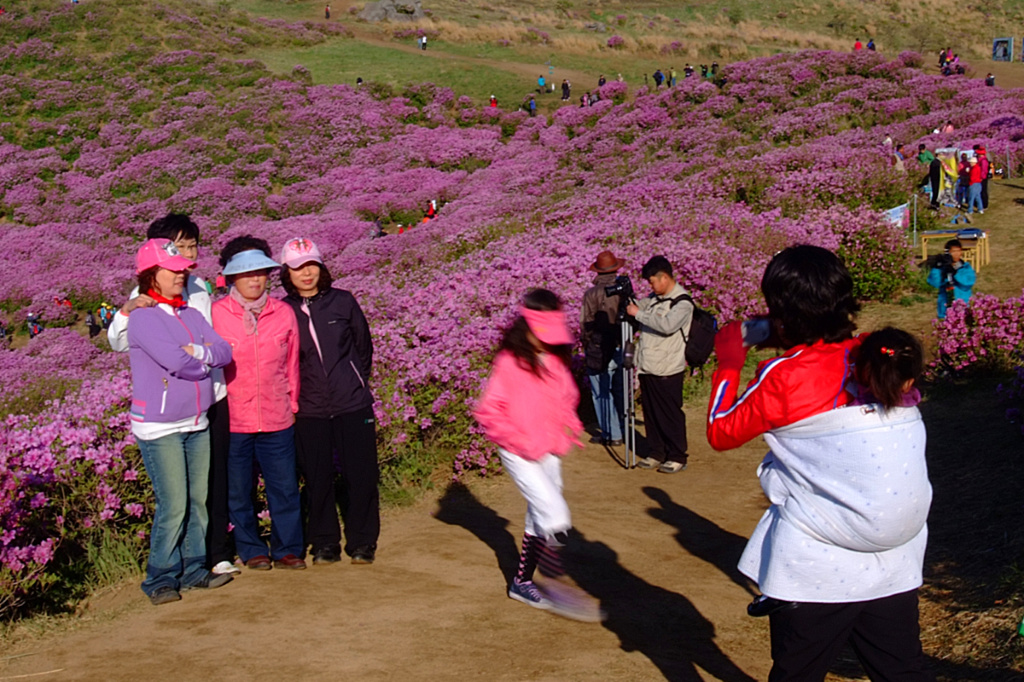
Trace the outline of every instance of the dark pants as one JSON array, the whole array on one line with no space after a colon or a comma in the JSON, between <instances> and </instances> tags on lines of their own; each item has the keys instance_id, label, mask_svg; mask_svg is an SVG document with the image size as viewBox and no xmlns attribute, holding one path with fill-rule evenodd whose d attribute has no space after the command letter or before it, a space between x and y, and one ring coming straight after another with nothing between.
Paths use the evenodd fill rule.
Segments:
<instances>
[{"instance_id":1,"label":"dark pants","mask_svg":"<svg viewBox=\"0 0 1024 682\"><path fill-rule=\"evenodd\" d=\"M682 393L684 373L679 373L665 377L646 374L639 374L640 387L646 437L651 457L660 461L671 461L686 463L688 458L685 416L682 410Z\"/></svg>"},{"instance_id":2,"label":"dark pants","mask_svg":"<svg viewBox=\"0 0 1024 682\"><path fill-rule=\"evenodd\" d=\"M294 426L280 431L265 433L231 433L228 464L229 500L229 515L234 528L235 540L240 558L245 562L257 556L267 555L267 547L261 536L256 520L252 498L254 461L258 463L263 476L271 521L270 557L276 560L291 554L298 555L302 553L302 535L300 505L296 474Z\"/></svg>"},{"instance_id":3,"label":"dark pants","mask_svg":"<svg viewBox=\"0 0 1024 682\"><path fill-rule=\"evenodd\" d=\"M917 589L907 592L871 601L833 604L801 603L795 608L774 613L770 615L772 666L768 682L801 681L819 681L824 679L831 665L848 641L873 682L919 682L934 681L934 677L926 668L920 639Z\"/></svg>"},{"instance_id":4,"label":"dark pants","mask_svg":"<svg viewBox=\"0 0 1024 682\"><path fill-rule=\"evenodd\" d=\"M982 179L981 186L982 184L981 195L982 205L984 209L987 209L989 205L989 192L988 194L989 178Z\"/></svg>"},{"instance_id":5,"label":"dark pants","mask_svg":"<svg viewBox=\"0 0 1024 682\"><path fill-rule=\"evenodd\" d=\"M336 505L334 451L338 453L339 476L338 491L342 507L341 512L345 525L345 552L350 555L361 546L376 546L380 531L379 504L379 470L377 458L375 422L372 406L358 411L329 418L298 418L296 422L296 441L298 466L306 483L308 514L306 541L315 549L337 547L340 543L340 530Z\"/></svg>"},{"instance_id":6,"label":"dark pants","mask_svg":"<svg viewBox=\"0 0 1024 682\"><path fill-rule=\"evenodd\" d=\"M206 538L207 560L210 568L222 561L232 562L235 556L234 541L229 531L228 496L228 478L227 473L230 438L229 410L227 398L212 404L207 413L210 424L211 455L207 507L209 521Z\"/></svg>"}]
</instances>

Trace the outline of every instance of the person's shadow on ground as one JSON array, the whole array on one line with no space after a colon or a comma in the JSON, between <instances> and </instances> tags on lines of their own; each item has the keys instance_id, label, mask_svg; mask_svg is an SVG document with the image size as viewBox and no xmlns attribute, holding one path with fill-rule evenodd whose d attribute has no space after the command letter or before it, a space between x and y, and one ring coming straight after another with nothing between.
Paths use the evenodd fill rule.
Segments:
<instances>
[{"instance_id":1,"label":"person's shadow on ground","mask_svg":"<svg viewBox=\"0 0 1024 682\"><path fill-rule=\"evenodd\" d=\"M684 596L647 582L621 566L616 553L604 543L590 541L581 533L573 532L568 545L570 575L581 588L599 600L608 617L602 625L617 635L623 651L639 651L653 662L669 682L687 682L704 680L697 668L724 682L753 682L753 678L736 666L714 641L715 633L714 625L701 614Z\"/></svg>"},{"instance_id":2,"label":"person's shadow on ground","mask_svg":"<svg viewBox=\"0 0 1024 682\"><path fill-rule=\"evenodd\" d=\"M512 582L518 568L519 551L514 537L507 529L510 522L488 506L481 503L463 483L453 482L447 488L438 503L438 509L434 516L440 521L450 525L459 526L469 531L488 546L494 552L499 568L508 584Z\"/></svg>"},{"instance_id":3,"label":"person's shadow on ground","mask_svg":"<svg viewBox=\"0 0 1024 682\"><path fill-rule=\"evenodd\" d=\"M618 635L623 651L640 651L653 662L670 682L699 682L703 679L697 671L697 666L724 682L753 682L752 678L737 667L714 643L714 627L685 597L647 582L622 567L615 552L602 543L589 541L581 534L573 532L567 550L570 575L580 587L599 600L608 616L603 626ZM509 521L479 501L465 485L452 482L440 499L435 518L444 523L466 528L494 551L498 566L507 581L513 579L518 563L518 551L515 537L508 531Z\"/></svg>"},{"instance_id":4,"label":"person's shadow on ground","mask_svg":"<svg viewBox=\"0 0 1024 682\"><path fill-rule=\"evenodd\" d=\"M726 530L689 509L674 502L666 492L658 488L647 486L641 490L660 507L648 508L648 515L677 529L675 537L680 546L691 555L699 558L715 566L723 573L752 596L758 595L750 580L738 570L737 563L747 542L746 538Z\"/></svg>"}]
</instances>

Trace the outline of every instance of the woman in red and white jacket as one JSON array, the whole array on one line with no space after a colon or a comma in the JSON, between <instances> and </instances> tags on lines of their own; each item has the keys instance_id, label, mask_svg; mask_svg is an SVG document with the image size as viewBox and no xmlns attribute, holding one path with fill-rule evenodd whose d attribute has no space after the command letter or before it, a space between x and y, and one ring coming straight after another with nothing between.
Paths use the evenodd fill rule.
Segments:
<instances>
[{"instance_id":1,"label":"woman in red and white jacket","mask_svg":"<svg viewBox=\"0 0 1024 682\"><path fill-rule=\"evenodd\" d=\"M823 680L841 647L849 641L872 679L934 680L925 667L919 633L917 589L921 584L927 529L922 527L931 497L924 466L923 430L906 419L901 433L881 421L876 411L849 407L856 397L846 389L861 340L853 335L857 307L851 276L837 256L821 247L802 245L784 249L768 264L761 283L774 333L770 343L784 349L783 355L760 363L755 376L742 394L738 394L740 375L747 356L741 322L728 323L717 335L715 344L718 366L714 374L707 424L708 441L717 451L735 448L762 434L772 449L757 470L773 504L761 519L740 559L739 570L758 583L763 596L748 607L749 614L770 616L772 667L769 681ZM856 465L877 456L870 469L914 470L918 474L912 483L894 476L882 505L890 523L901 528L903 540L875 548L843 544L812 529L799 519L822 517L817 512L828 506L857 510L879 498ZM764 480L775 473L800 481L800 494L790 502L774 498Z\"/></svg>"},{"instance_id":2,"label":"woman in red and white jacket","mask_svg":"<svg viewBox=\"0 0 1024 682\"><path fill-rule=\"evenodd\" d=\"M233 361L225 370L229 405L231 434L228 458L228 486L229 512L239 556L249 569L266 570L272 568L303 569L307 567L301 556L304 552L294 444L294 415L298 408L299 378L299 337L295 315L287 304L269 297L267 287L270 270L279 267L270 257L270 248L265 240L247 236L231 240L222 251L221 262L231 287L228 296L213 305L214 329L232 346ZM264 479L272 526L270 552L260 536L252 502L253 462L258 461Z\"/></svg>"}]
</instances>

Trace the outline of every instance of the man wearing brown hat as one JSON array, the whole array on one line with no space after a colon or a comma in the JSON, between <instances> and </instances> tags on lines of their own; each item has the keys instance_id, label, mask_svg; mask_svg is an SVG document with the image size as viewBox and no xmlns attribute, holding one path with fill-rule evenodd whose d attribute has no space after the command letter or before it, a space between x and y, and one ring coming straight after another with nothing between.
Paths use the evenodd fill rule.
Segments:
<instances>
[{"instance_id":1,"label":"man wearing brown hat","mask_svg":"<svg viewBox=\"0 0 1024 682\"><path fill-rule=\"evenodd\" d=\"M593 441L615 446L622 445L624 428L623 381L621 350L621 329L617 318L621 297L606 295L606 287L614 284L617 271L625 264L625 260L617 258L612 252L606 250L599 254L589 269L597 273L592 286L584 293L581 317L582 341L585 356L586 372L591 388L594 405L601 433Z\"/></svg>"}]
</instances>

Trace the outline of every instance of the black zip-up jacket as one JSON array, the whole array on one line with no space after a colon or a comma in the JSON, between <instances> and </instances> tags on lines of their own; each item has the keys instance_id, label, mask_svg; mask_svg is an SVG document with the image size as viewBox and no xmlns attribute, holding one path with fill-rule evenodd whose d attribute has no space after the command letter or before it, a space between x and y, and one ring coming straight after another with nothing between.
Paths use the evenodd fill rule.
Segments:
<instances>
[{"instance_id":1,"label":"black zip-up jacket","mask_svg":"<svg viewBox=\"0 0 1024 682\"><path fill-rule=\"evenodd\" d=\"M301 310L304 299L296 295L288 295L284 300L293 307L298 323L300 342L300 390L297 417L328 418L357 411L373 404L373 398L368 386L372 365L372 343L368 323L353 295L348 290L332 289L305 300L311 315L323 357L322 363L309 328L309 316Z\"/></svg>"}]
</instances>

